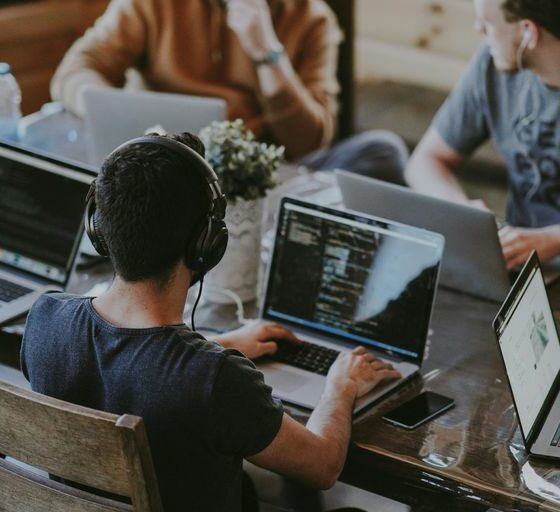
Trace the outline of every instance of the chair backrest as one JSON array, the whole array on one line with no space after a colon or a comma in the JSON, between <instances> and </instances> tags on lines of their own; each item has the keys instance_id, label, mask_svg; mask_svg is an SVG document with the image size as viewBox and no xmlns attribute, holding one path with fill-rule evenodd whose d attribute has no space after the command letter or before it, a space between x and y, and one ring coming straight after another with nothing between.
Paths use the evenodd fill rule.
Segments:
<instances>
[{"instance_id":1,"label":"chair backrest","mask_svg":"<svg viewBox=\"0 0 560 512\"><path fill-rule=\"evenodd\" d=\"M339 96L338 138L346 138L354 132L354 100L355 96L354 63L355 13L355 0L325 0L336 15L344 37L339 49L338 65L337 76L341 89Z\"/></svg>"},{"instance_id":2,"label":"chair backrest","mask_svg":"<svg viewBox=\"0 0 560 512\"><path fill-rule=\"evenodd\" d=\"M10 512L36 512L48 510L80 512L117 511L159 512L163 511L144 424L141 418L129 415L118 416L71 404L20 388L0 381L0 453L10 458L0 460L0 510ZM128 505L42 476L11 461L12 458L60 478L62 482L69 481L104 493L128 497L133 505Z\"/></svg>"}]
</instances>

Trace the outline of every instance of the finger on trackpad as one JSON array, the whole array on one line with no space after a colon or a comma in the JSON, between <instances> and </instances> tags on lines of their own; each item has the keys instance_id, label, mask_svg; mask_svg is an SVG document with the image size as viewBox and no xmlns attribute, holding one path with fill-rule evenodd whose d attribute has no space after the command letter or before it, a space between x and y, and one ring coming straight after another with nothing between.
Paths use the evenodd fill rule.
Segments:
<instances>
[{"instance_id":1,"label":"finger on trackpad","mask_svg":"<svg viewBox=\"0 0 560 512\"><path fill-rule=\"evenodd\" d=\"M310 379L289 370L275 369L269 368L266 372L265 380L269 386L271 386L274 390L281 391L285 393L292 393L307 383Z\"/></svg>"}]
</instances>

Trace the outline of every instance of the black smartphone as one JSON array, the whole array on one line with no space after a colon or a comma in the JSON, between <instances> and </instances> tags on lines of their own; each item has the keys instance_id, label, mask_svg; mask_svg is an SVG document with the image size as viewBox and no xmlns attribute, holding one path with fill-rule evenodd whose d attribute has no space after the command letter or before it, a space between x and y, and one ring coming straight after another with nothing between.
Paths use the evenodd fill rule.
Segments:
<instances>
[{"instance_id":1,"label":"black smartphone","mask_svg":"<svg viewBox=\"0 0 560 512\"><path fill-rule=\"evenodd\" d=\"M455 404L454 400L439 394L430 391L426 391L385 414L383 420L400 427L408 429L413 429L452 408Z\"/></svg>"}]
</instances>

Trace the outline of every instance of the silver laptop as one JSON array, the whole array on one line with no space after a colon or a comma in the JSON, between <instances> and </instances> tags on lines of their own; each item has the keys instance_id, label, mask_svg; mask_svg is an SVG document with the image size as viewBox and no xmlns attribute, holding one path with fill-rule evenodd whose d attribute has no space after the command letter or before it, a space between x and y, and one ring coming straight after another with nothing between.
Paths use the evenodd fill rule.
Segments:
<instances>
[{"instance_id":1,"label":"silver laptop","mask_svg":"<svg viewBox=\"0 0 560 512\"><path fill-rule=\"evenodd\" d=\"M496 220L492 213L438 199L415 192L407 188L347 172L336 170L336 178L346 207L371 214L393 219L397 221L431 230L443 234L446 241L445 253L443 258L440 281L441 285L485 299L501 303L508 293L511 284L506 268L498 236Z\"/></svg>"},{"instance_id":2,"label":"silver laptop","mask_svg":"<svg viewBox=\"0 0 560 512\"><path fill-rule=\"evenodd\" d=\"M41 156L0 143L0 324L26 313L41 293L48 290L62 290L68 282L82 234L86 195L93 175L75 165Z\"/></svg>"},{"instance_id":3,"label":"silver laptop","mask_svg":"<svg viewBox=\"0 0 560 512\"><path fill-rule=\"evenodd\" d=\"M403 378L387 384L357 401L355 412L380 399L415 374L422 363L445 238L438 234L359 213L338 210L290 198L283 198L280 205L276 235L262 308L262 319L280 323L292 330L309 345L299 347L282 341L274 359L258 361L258 366L276 396L287 402L312 409L316 406L324 389L326 372L339 351L349 351L361 344L393 364Z\"/></svg>"},{"instance_id":4,"label":"silver laptop","mask_svg":"<svg viewBox=\"0 0 560 512\"><path fill-rule=\"evenodd\" d=\"M168 133L192 132L197 133L211 122L224 120L226 115L226 103L223 99L144 91L135 91L112 88L92 88L84 91L84 99L86 128L91 139L90 158L92 163L99 165L108 154L119 145L131 139L142 135L150 128L159 125Z\"/></svg>"},{"instance_id":5,"label":"silver laptop","mask_svg":"<svg viewBox=\"0 0 560 512\"><path fill-rule=\"evenodd\" d=\"M560 344L553 314L548 298L542 273L536 253L533 253L525 265L493 323L526 448L529 453L540 456L560 458Z\"/></svg>"}]
</instances>

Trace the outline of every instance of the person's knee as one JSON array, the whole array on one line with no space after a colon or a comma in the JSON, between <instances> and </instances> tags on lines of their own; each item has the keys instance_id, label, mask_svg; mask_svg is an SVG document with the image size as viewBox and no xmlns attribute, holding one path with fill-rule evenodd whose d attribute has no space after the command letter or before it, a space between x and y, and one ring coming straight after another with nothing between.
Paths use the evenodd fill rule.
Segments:
<instances>
[{"instance_id":1,"label":"person's knee","mask_svg":"<svg viewBox=\"0 0 560 512\"><path fill-rule=\"evenodd\" d=\"M348 141L352 143L353 153L352 160L354 164L350 170L365 175L375 178L400 184L404 184L404 171L409 155L408 149L402 138L396 134L392 132L384 130L371 130L359 134L353 137Z\"/></svg>"}]
</instances>

